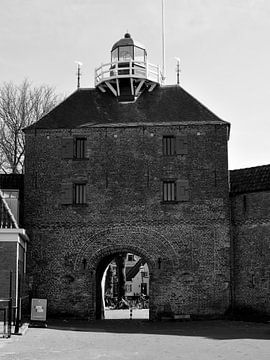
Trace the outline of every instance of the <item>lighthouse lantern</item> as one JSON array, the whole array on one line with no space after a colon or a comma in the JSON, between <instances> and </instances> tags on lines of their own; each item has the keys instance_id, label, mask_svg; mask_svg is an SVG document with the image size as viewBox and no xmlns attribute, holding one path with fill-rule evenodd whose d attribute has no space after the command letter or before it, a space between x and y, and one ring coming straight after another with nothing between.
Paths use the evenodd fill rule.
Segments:
<instances>
[{"instance_id":1,"label":"lighthouse lantern","mask_svg":"<svg viewBox=\"0 0 270 360\"><path fill-rule=\"evenodd\" d=\"M115 95L120 102L126 102L135 101L144 90L152 91L156 85L160 84L161 80L161 76L159 66L148 63L147 58L147 53L144 46L132 39L129 33L126 33L124 37L118 41L112 46L111 53L111 62L100 66L100 67L95 70L95 86L105 93L108 90Z\"/></svg>"}]
</instances>

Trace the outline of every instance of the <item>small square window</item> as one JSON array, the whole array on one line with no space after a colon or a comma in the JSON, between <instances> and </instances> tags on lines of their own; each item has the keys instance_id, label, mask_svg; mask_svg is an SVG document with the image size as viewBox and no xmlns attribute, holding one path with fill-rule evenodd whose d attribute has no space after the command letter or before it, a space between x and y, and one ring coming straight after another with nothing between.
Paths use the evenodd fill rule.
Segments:
<instances>
[{"instance_id":1,"label":"small square window","mask_svg":"<svg viewBox=\"0 0 270 360\"><path fill-rule=\"evenodd\" d=\"M76 205L81 205L86 204L86 185L85 183L83 184L74 184L73 199L73 203Z\"/></svg>"},{"instance_id":2,"label":"small square window","mask_svg":"<svg viewBox=\"0 0 270 360\"><path fill-rule=\"evenodd\" d=\"M166 202L171 202L176 201L176 182L174 181L163 181L163 201Z\"/></svg>"},{"instance_id":3,"label":"small square window","mask_svg":"<svg viewBox=\"0 0 270 360\"><path fill-rule=\"evenodd\" d=\"M135 261L134 254L128 254L128 256L127 260L130 261Z\"/></svg>"},{"instance_id":4,"label":"small square window","mask_svg":"<svg viewBox=\"0 0 270 360\"><path fill-rule=\"evenodd\" d=\"M173 136L163 136L163 155L170 156L175 155L175 137Z\"/></svg>"},{"instance_id":5,"label":"small square window","mask_svg":"<svg viewBox=\"0 0 270 360\"><path fill-rule=\"evenodd\" d=\"M87 139L85 138L76 138L75 140L75 144L74 155L75 159L85 159L86 157L86 143Z\"/></svg>"}]
</instances>

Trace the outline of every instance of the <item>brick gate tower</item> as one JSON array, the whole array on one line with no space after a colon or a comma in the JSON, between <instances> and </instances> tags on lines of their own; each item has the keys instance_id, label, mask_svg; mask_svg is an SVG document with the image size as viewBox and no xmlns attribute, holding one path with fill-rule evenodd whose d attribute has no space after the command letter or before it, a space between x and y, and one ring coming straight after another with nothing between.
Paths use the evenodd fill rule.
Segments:
<instances>
[{"instance_id":1,"label":"brick gate tower","mask_svg":"<svg viewBox=\"0 0 270 360\"><path fill-rule=\"evenodd\" d=\"M31 239L30 250L29 271L33 278L33 296L48 298L48 311L52 314L68 314L92 319L101 317L102 300L101 281L105 270L112 259L130 253L139 257L148 265L150 280L150 318L155 319L163 314L200 316L223 314L230 304L230 234L227 147L229 124L220 119L178 85L165 86L161 84L161 76L158 66L148 63L146 49L127 34L113 46L110 62L96 69L95 76L95 88L77 90L36 123L26 129L25 202L25 226Z\"/></svg>"}]
</instances>

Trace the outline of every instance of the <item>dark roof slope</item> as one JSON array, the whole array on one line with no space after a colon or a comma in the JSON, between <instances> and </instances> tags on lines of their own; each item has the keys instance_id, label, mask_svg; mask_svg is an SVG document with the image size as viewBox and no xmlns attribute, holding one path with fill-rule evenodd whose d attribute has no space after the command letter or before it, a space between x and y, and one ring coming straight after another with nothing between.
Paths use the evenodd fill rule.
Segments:
<instances>
[{"instance_id":1,"label":"dark roof slope","mask_svg":"<svg viewBox=\"0 0 270 360\"><path fill-rule=\"evenodd\" d=\"M230 171L230 176L231 192L232 194L252 192L270 190L270 165L264 165L260 166L235 170Z\"/></svg>"},{"instance_id":2,"label":"dark roof slope","mask_svg":"<svg viewBox=\"0 0 270 360\"><path fill-rule=\"evenodd\" d=\"M153 92L145 92L133 103L119 103L115 97L108 92L103 93L97 89L79 89L72 94L65 100L37 122L26 129L36 128L41 129L74 128L84 125L91 126L100 124L147 123L192 122L190 121L203 122L215 122L228 124L219 118L179 86L176 85L172 86L158 86Z\"/></svg>"}]
</instances>

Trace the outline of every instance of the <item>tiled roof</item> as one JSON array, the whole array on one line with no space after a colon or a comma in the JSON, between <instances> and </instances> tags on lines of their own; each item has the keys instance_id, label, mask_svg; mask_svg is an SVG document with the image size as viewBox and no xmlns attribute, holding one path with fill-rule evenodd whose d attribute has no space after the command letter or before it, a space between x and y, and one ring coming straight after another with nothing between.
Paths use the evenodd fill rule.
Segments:
<instances>
[{"instance_id":1,"label":"tiled roof","mask_svg":"<svg viewBox=\"0 0 270 360\"><path fill-rule=\"evenodd\" d=\"M56 107L37 122L26 129L36 128L41 129L74 128L85 125L90 126L101 124L109 125L107 124L150 123L163 123L178 122L176 123L195 122L219 123L229 124L219 118L198 101L179 86L175 85L171 86L159 86L151 92L145 91L135 102L123 104L118 102L116 98L109 92L103 93L96 89L79 89L72 94Z\"/></svg>"},{"instance_id":2,"label":"tiled roof","mask_svg":"<svg viewBox=\"0 0 270 360\"><path fill-rule=\"evenodd\" d=\"M264 165L260 166L235 170L230 171L230 178L231 192L232 194L239 193L254 192L259 191L270 190L270 165Z\"/></svg>"}]
</instances>

